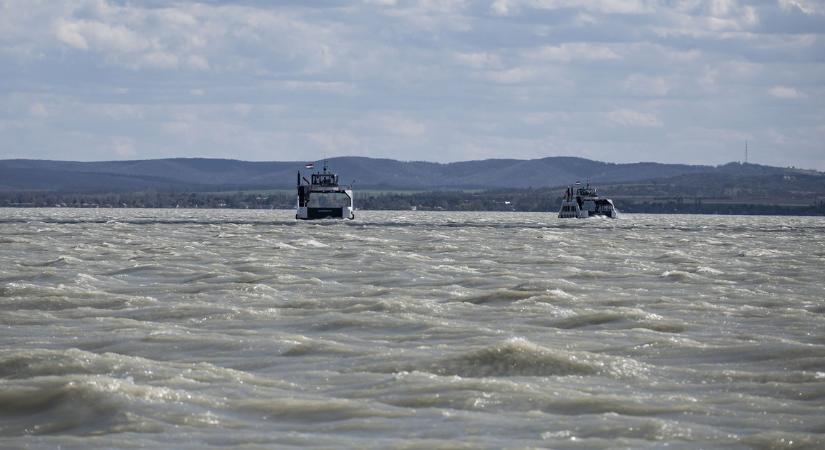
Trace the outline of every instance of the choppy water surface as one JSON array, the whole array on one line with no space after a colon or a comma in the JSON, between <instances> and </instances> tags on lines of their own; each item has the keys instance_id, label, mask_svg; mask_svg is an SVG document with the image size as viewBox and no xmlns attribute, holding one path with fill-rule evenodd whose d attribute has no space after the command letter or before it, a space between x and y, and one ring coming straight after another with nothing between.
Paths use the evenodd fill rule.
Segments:
<instances>
[{"instance_id":1,"label":"choppy water surface","mask_svg":"<svg viewBox=\"0 0 825 450\"><path fill-rule=\"evenodd\" d=\"M207 446L434 447L543 447L566 448L633 447L823 447L825 440L825 219L807 218L625 215L619 220L557 220L553 214L482 213L360 212L355 222L295 222L290 211L239 211L7 209L0 211L0 434L5 446L121 447L140 446L195 448Z\"/></svg>"}]
</instances>

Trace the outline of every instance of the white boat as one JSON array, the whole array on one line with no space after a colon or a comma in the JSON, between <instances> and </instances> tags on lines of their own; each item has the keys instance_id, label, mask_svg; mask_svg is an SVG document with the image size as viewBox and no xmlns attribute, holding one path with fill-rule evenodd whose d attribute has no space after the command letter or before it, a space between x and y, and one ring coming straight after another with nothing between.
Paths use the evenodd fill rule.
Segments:
<instances>
[{"instance_id":1,"label":"white boat","mask_svg":"<svg viewBox=\"0 0 825 450\"><path fill-rule=\"evenodd\" d=\"M338 175L328 170L325 161L323 171L311 174L308 181L299 170L297 181L297 198L296 219L308 220L319 219L354 219L353 194L351 187L346 188L339 186ZM314 164L308 164L306 168L314 168Z\"/></svg>"},{"instance_id":2,"label":"white boat","mask_svg":"<svg viewBox=\"0 0 825 450\"><path fill-rule=\"evenodd\" d=\"M599 216L614 218L618 218L618 211L613 204L612 200L599 197L595 189L590 186L589 182L583 187L579 181L573 186L568 186L563 197L558 217L561 218L585 218Z\"/></svg>"}]
</instances>

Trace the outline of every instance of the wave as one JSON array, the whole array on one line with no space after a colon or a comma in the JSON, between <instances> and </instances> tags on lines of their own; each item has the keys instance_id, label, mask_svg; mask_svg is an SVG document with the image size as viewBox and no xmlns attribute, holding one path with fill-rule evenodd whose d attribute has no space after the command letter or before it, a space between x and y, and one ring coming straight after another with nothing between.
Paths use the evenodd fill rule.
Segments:
<instances>
[{"instance_id":1,"label":"wave","mask_svg":"<svg viewBox=\"0 0 825 450\"><path fill-rule=\"evenodd\" d=\"M789 252L772 249L762 248L755 248L741 251L737 256L744 257L758 257L756 258L775 257L788 256L793 255Z\"/></svg>"},{"instance_id":2,"label":"wave","mask_svg":"<svg viewBox=\"0 0 825 450\"><path fill-rule=\"evenodd\" d=\"M673 281L684 282L694 282L701 281L701 278L698 276L689 272L677 270L670 270L663 272L660 276L663 278L668 279Z\"/></svg>"},{"instance_id":3,"label":"wave","mask_svg":"<svg viewBox=\"0 0 825 450\"><path fill-rule=\"evenodd\" d=\"M112 294L102 291L82 286L63 285L59 283L56 287L22 283L9 283L0 287L0 309L51 311L57 311L84 308L90 308L108 310L118 310L147 303L147 297L116 294Z\"/></svg>"},{"instance_id":4,"label":"wave","mask_svg":"<svg viewBox=\"0 0 825 450\"><path fill-rule=\"evenodd\" d=\"M0 379L23 379L41 377L76 375L89 375L130 376L135 373L143 373L146 368L153 367L157 372L156 362L148 359L111 353L99 354L74 348L64 350L48 350L44 349L22 350L8 350L0 353Z\"/></svg>"},{"instance_id":5,"label":"wave","mask_svg":"<svg viewBox=\"0 0 825 450\"><path fill-rule=\"evenodd\" d=\"M606 356L585 352L571 352L543 347L521 338L512 338L502 343L465 352L442 358L432 362L391 368L387 367L378 370L398 372L424 371L443 376L456 376L468 378L503 377L525 376L530 377L567 376L586 376L603 375L617 377L630 377L641 376L646 370L642 364L632 360Z\"/></svg>"},{"instance_id":6,"label":"wave","mask_svg":"<svg viewBox=\"0 0 825 450\"><path fill-rule=\"evenodd\" d=\"M689 264L699 264L700 261L684 252L676 250L678 251L673 251L667 252L657 257L653 258L653 260L662 263Z\"/></svg>"},{"instance_id":7,"label":"wave","mask_svg":"<svg viewBox=\"0 0 825 450\"><path fill-rule=\"evenodd\" d=\"M163 221L163 212L126 211L106 217L120 222L99 225L51 224L0 225L6 244L0 254L0 394L0 435L14 440L6 446L73 445L77 447L124 446L264 445L268 442L336 443L393 446L426 428L449 444L466 443L466 429L479 430L468 446L564 447L725 446L747 445L740 437L756 432L753 424L766 423L804 445L806 432L823 432L817 407L825 400L825 338L817 331L825 310L820 301L824 227L767 235L761 229L777 228L785 218L748 219L740 233L727 226L745 219L709 217L628 216L620 222L585 221L560 223L544 214L407 214L365 212L353 223L278 222L258 213L207 211L188 214L183 221ZM752 440L758 446L779 446L778 434ZM88 211L67 211L62 217L88 217ZM36 209L27 216L50 216Z\"/></svg>"},{"instance_id":8,"label":"wave","mask_svg":"<svg viewBox=\"0 0 825 450\"><path fill-rule=\"evenodd\" d=\"M534 320L530 322L543 327L558 328L564 330L570 330L584 328L590 328L618 330L644 329L661 333L678 334L688 330L688 324L672 319L664 319L637 309L617 308L609 311L601 311L567 312L560 318Z\"/></svg>"},{"instance_id":9,"label":"wave","mask_svg":"<svg viewBox=\"0 0 825 450\"><path fill-rule=\"evenodd\" d=\"M39 262L21 262L20 265L26 267L53 267L64 266L68 264L73 264L82 263L82 260L69 256L61 256L55 259Z\"/></svg>"},{"instance_id":10,"label":"wave","mask_svg":"<svg viewBox=\"0 0 825 450\"><path fill-rule=\"evenodd\" d=\"M509 302L513 302L526 299L534 296L536 294L529 292L505 289L501 289L490 293L482 294L458 298L458 301L480 305L494 303Z\"/></svg>"},{"instance_id":11,"label":"wave","mask_svg":"<svg viewBox=\"0 0 825 450\"><path fill-rule=\"evenodd\" d=\"M704 266L700 266L695 269L695 273L714 275L721 275L725 273L723 271L710 267Z\"/></svg>"},{"instance_id":12,"label":"wave","mask_svg":"<svg viewBox=\"0 0 825 450\"><path fill-rule=\"evenodd\" d=\"M627 320L627 316L621 313L615 312L591 312L593 313L578 314L555 321L552 326L557 328L568 329L578 328L597 325L600 325Z\"/></svg>"},{"instance_id":13,"label":"wave","mask_svg":"<svg viewBox=\"0 0 825 450\"><path fill-rule=\"evenodd\" d=\"M18 381L22 383L35 382L39 380L67 380L99 377L126 380L133 384L137 383L199 385L214 383L282 388L293 388L293 384L271 377L262 377L240 370L218 366L207 362L190 363L170 361L162 361L110 352L98 353L73 348L65 350L34 349L30 350L8 350L0 352L0 382Z\"/></svg>"},{"instance_id":14,"label":"wave","mask_svg":"<svg viewBox=\"0 0 825 450\"><path fill-rule=\"evenodd\" d=\"M616 395L589 395L582 394L575 396L558 399L545 399L539 407L545 413L572 415L615 414L623 416L635 416L646 417L662 415L669 415L689 412L697 414L703 412L703 408L693 402L664 402L654 397L639 398Z\"/></svg>"},{"instance_id":15,"label":"wave","mask_svg":"<svg viewBox=\"0 0 825 450\"><path fill-rule=\"evenodd\" d=\"M521 339L512 339L502 344L479 349L437 362L430 369L441 375L456 375L464 377L539 376L594 375L599 374L601 370L597 364L581 356L564 351L552 350L542 347Z\"/></svg>"},{"instance_id":16,"label":"wave","mask_svg":"<svg viewBox=\"0 0 825 450\"><path fill-rule=\"evenodd\" d=\"M129 432L146 433L160 433L166 428L156 420L145 417L138 413L140 404L172 403L191 402L194 396L187 391L135 383L131 378L115 378L103 375L72 375L59 377L51 376L27 380L0 381L0 416L14 417L10 424L2 428L5 435L35 434L64 434L85 435Z\"/></svg>"},{"instance_id":17,"label":"wave","mask_svg":"<svg viewBox=\"0 0 825 450\"><path fill-rule=\"evenodd\" d=\"M328 422L367 418L394 418L412 416L411 412L384 406L375 405L365 402L344 399L322 398L273 398L269 399L248 399L231 401L231 407L237 411L262 416L263 420L301 422Z\"/></svg>"},{"instance_id":18,"label":"wave","mask_svg":"<svg viewBox=\"0 0 825 450\"><path fill-rule=\"evenodd\" d=\"M169 270L159 265L149 264L145 265L141 265L104 272L102 275L110 276L125 275L137 274L142 273L165 273Z\"/></svg>"},{"instance_id":19,"label":"wave","mask_svg":"<svg viewBox=\"0 0 825 450\"><path fill-rule=\"evenodd\" d=\"M294 357L300 357L312 355L326 355L349 356L362 354L362 352L357 351L348 346L331 341L314 340L306 339L302 341L296 342L287 350L280 354L283 356Z\"/></svg>"},{"instance_id":20,"label":"wave","mask_svg":"<svg viewBox=\"0 0 825 450\"><path fill-rule=\"evenodd\" d=\"M304 239L299 241L295 242L296 245L301 247L318 248L326 248L330 247L329 245L314 239Z\"/></svg>"},{"instance_id":21,"label":"wave","mask_svg":"<svg viewBox=\"0 0 825 450\"><path fill-rule=\"evenodd\" d=\"M805 449L820 449L825 448L825 431L821 428L811 433L791 433L780 431L764 431L751 434L742 437L740 442L748 447L758 449L778 449L782 448Z\"/></svg>"}]
</instances>

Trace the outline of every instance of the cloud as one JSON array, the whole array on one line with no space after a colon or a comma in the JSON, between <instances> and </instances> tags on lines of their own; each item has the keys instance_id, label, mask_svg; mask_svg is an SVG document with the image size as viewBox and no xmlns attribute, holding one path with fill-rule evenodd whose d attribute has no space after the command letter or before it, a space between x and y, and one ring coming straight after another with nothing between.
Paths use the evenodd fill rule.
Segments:
<instances>
[{"instance_id":1,"label":"cloud","mask_svg":"<svg viewBox=\"0 0 825 450\"><path fill-rule=\"evenodd\" d=\"M796 89L792 87L784 86L774 86L767 90L770 96L781 99L798 99L804 96Z\"/></svg>"},{"instance_id":2,"label":"cloud","mask_svg":"<svg viewBox=\"0 0 825 450\"><path fill-rule=\"evenodd\" d=\"M182 68L194 70L209 70L218 62L218 68L260 70L260 62L249 53L254 46L277 61L297 62L305 72L331 66L334 58L335 40L331 38L330 24L315 25L277 10L261 9L237 5L217 5L181 3L159 8L145 8L130 4L116 4L105 1L83 2L53 21L53 34L57 41L75 50L94 52L101 55L108 64L127 68L131 70L149 69L172 70Z\"/></svg>"},{"instance_id":3,"label":"cloud","mask_svg":"<svg viewBox=\"0 0 825 450\"><path fill-rule=\"evenodd\" d=\"M621 58L618 54L608 46L603 44L583 43L578 42L576 43L567 43L556 46L544 46L537 49L528 51L528 57L534 60L566 62L575 61L594 61L615 60Z\"/></svg>"},{"instance_id":4,"label":"cloud","mask_svg":"<svg viewBox=\"0 0 825 450\"><path fill-rule=\"evenodd\" d=\"M76 24L60 20L56 26L56 34L59 40L68 45L77 49L81 49L85 50L89 48L87 40L80 31L80 27Z\"/></svg>"},{"instance_id":5,"label":"cloud","mask_svg":"<svg viewBox=\"0 0 825 450\"><path fill-rule=\"evenodd\" d=\"M490 9L495 15L504 16L510 13L511 10L516 2L512 0L496 0L491 3Z\"/></svg>"},{"instance_id":6,"label":"cloud","mask_svg":"<svg viewBox=\"0 0 825 450\"><path fill-rule=\"evenodd\" d=\"M366 4L370 5L387 6L394 6L399 2L396 0L363 0Z\"/></svg>"},{"instance_id":7,"label":"cloud","mask_svg":"<svg viewBox=\"0 0 825 450\"><path fill-rule=\"evenodd\" d=\"M519 13L523 10L550 10L571 9L610 14L640 14L652 12L654 2L639 0L495 0L491 5L490 9L493 14L503 16Z\"/></svg>"},{"instance_id":8,"label":"cloud","mask_svg":"<svg viewBox=\"0 0 825 450\"><path fill-rule=\"evenodd\" d=\"M48 110L43 104L39 102L34 102L36 103L32 103L29 109L29 113L32 117L39 118L45 118L49 116Z\"/></svg>"},{"instance_id":9,"label":"cloud","mask_svg":"<svg viewBox=\"0 0 825 450\"><path fill-rule=\"evenodd\" d=\"M355 93L355 88L351 83L341 82L314 81L302 80L289 80L282 83L282 84L287 90L296 91L311 91L344 95L351 95Z\"/></svg>"},{"instance_id":10,"label":"cloud","mask_svg":"<svg viewBox=\"0 0 825 450\"><path fill-rule=\"evenodd\" d=\"M808 15L820 15L825 14L825 5L815 0L777 0L783 10L791 10L796 9Z\"/></svg>"},{"instance_id":11,"label":"cloud","mask_svg":"<svg viewBox=\"0 0 825 450\"><path fill-rule=\"evenodd\" d=\"M638 111L627 109L619 109L608 112L606 116L609 121L615 124L626 127L641 127L645 128L654 127L662 127L663 125L661 121L654 115Z\"/></svg>"},{"instance_id":12,"label":"cloud","mask_svg":"<svg viewBox=\"0 0 825 450\"><path fill-rule=\"evenodd\" d=\"M143 67L163 69L172 69L178 67L179 63L179 58L174 54L162 51L154 51L140 55L138 61L127 64L130 67Z\"/></svg>"},{"instance_id":13,"label":"cloud","mask_svg":"<svg viewBox=\"0 0 825 450\"><path fill-rule=\"evenodd\" d=\"M454 53L453 58L461 64L475 68L494 67L498 67L502 64L501 59L497 54L489 52L472 52L468 53Z\"/></svg>"},{"instance_id":14,"label":"cloud","mask_svg":"<svg viewBox=\"0 0 825 450\"><path fill-rule=\"evenodd\" d=\"M526 124L533 125L544 125L562 123L568 123L575 118L574 115L566 112L542 112L538 113L530 113L525 115L522 119Z\"/></svg>"},{"instance_id":15,"label":"cloud","mask_svg":"<svg viewBox=\"0 0 825 450\"><path fill-rule=\"evenodd\" d=\"M626 78L623 84L625 90L630 93L633 94L649 96L663 96L667 95L670 89L670 85L665 78L658 76L649 76L641 74L633 74Z\"/></svg>"},{"instance_id":16,"label":"cloud","mask_svg":"<svg viewBox=\"0 0 825 450\"><path fill-rule=\"evenodd\" d=\"M114 156L119 159L134 158L137 154L134 141L130 138L126 137L119 137L114 139L111 143L111 150Z\"/></svg>"},{"instance_id":17,"label":"cloud","mask_svg":"<svg viewBox=\"0 0 825 450\"><path fill-rule=\"evenodd\" d=\"M656 0L363 0L358 2L229 0L146 2L98 0L0 1L0 156L95 159L132 154L136 156L226 156L254 159L311 159L320 152L443 161L479 157L522 157L574 153L605 160L701 161L714 164L730 160L722 150L741 136L773 146L764 152L821 164L821 120L825 115L825 8L820 1ZM773 140L766 129L785 137Z\"/></svg>"},{"instance_id":18,"label":"cloud","mask_svg":"<svg viewBox=\"0 0 825 450\"><path fill-rule=\"evenodd\" d=\"M151 39L145 35L120 24L112 24L98 21L58 19L55 24L55 35L59 41L77 50L94 51L103 54L111 63L121 65L133 69L147 68L162 69L175 69L183 63L189 67L199 69L209 68L204 56L194 55L183 56L183 51L165 45L157 39Z\"/></svg>"},{"instance_id":19,"label":"cloud","mask_svg":"<svg viewBox=\"0 0 825 450\"><path fill-rule=\"evenodd\" d=\"M535 79L536 73L533 69L527 68L517 67L515 68L488 72L487 77L494 82L506 84L515 84L527 82Z\"/></svg>"},{"instance_id":20,"label":"cloud","mask_svg":"<svg viewBox=\"0 0 825 450\"><path fill-rule=\"evenodd\" d=\"M376 126L390 133L410 137L418 137L422 136L427 132L428 128L422 121L396 116L382 116L377 118L373 119Z\"/></svg>"}]
</instances>

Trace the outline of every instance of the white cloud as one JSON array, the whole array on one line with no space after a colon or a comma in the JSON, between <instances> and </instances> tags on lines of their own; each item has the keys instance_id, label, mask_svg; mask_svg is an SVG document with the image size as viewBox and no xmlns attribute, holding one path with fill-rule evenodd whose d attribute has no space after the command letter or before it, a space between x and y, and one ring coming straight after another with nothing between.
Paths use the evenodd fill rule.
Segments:
<instances>
[{"instance_id":1,"label":"white cloud","mask_svg":"<svg viewBox=\"0 0 825 450\"><path fill-rule=\"evenodd\" d=\"M425 135L428 129L428 128L423 122L406 118L397 118L387 117L379 121L379 125L388 131L392 133L408 137L420 137Z\"/></svg>"},{"instance_id":2,"label":"white cloud","mask_svg":"<svg viewBox=\"0 0 825 450\"><path fill-rule=\"evenodd\" d=\"M212 69L215 62L221 62L219 68L258 70L252 65L261 65L260 59L250 53L251 48L275 62L286 62L308 72L329 69L335 62L340 41L333 37L335 27L328 23L316 25L296 17L292 17L277 9L262 9L231 5L206 5L179 3L163 8L145 8L131 4L111 4L106 1L100 0L76 6L53 20L53 35L57 41L73 49L100 53L109 64L136 70L146 68L168 70L182 68L201 70Z\"/></svg>"},{"instance_id":3,"label":"white cloud","mask_svg":"<svg viewBox=\"0 0 825 450\"><path fill-rule=\"evenodd\" d=\"M71 21L61 19L56 22L56 34L59 39L72 47L85 50L90 48L118 52L135 52L143 50L150 46L149 41L135 32L121 25L112 25L102 22L81 20Z\"/></svg>"},{"instance_id":4,"label":"white cloud","mask_svg":"<svg viewBox=\"0 0 825 450\"><path fill-rule=\"evenodd\" d=\"M371 5L386 6L394 6L399 2L396 0L362 0L367 4Z\"/></svg>"},{"instance_id":5,"label":"white cloud","mask_svg":"<svg viewBox=\"0 0 825 450\"><path fill-rule=\"evenodd\" d=\"M670 89L670 85L663 77L653 76L649 76L641 74L633 74L626 78L623 84L625 91L626 91L632 94L654 96L663 96L667 95Z\"/></svg>"},{"instance_id":6,"label":"white cloud","mask_svg":"<svg viewBox=\"0 0 825 450\"><path fill-rule=\"evenodd\" d=\"M31 104L29 109L29 113L32 117L41 118L45 118L49 116L48 110L41 102L36 102Z\"/></svg>"},{"instance_id":7,"label":"white cloud","mask_svg":"<svg viewBox=\"0 0 825 450\"><path fill-rule=\"evenodd\" d=\"M587 43L566 43L555 46L545 46L527 52L528 57L535 60L550 61L568 62L576 60L581 61L618 60L621 56L607 45Z\"/></svg>"},{"instance_id":8,"label":"white cloud","mask_svg":"<svg viewBox=\"0 0 825 450\"><path fill-rule=\"evenodd\" d=\"M426 134L428 130L428 126L423 121L412 119L402 114L396 113L385 113L383 114L371 114L365 118L353 121L353 126L367 130L407 137L420 137Z\"/></svg>"},{"instance_id":9,"label":"white cloud","mask_svg":"<svg viewBox=\"0 0 825 450\"><path fill-rule=\"evenodd\" d=\"M296 91L312 91L337 94L342 95L351 95L355 93L355 88L351 83L341 82L311 81L299 80L291 80L281 83L287 90Z\"/></svg>"},{"instance_id":10,"label":"white cloud","mask_svg":"<svg viewBox=\"0 0 825 450\"><path fill-rule=\"evenodd\" d=\"M491 5L490 9L494 14L502 16L519 13L522 9L556 10L561 9L577 9L591 12L595 12L609 14L640 14L652 12L655 2L644 0L495 0Z\"/></svg>"},{"instance_id":11,"label":"white cloud","mask_svg":"<svg viewBox=\"0 0 825 450\"><path fill-rule=\"evenodd\" d=\"M490 9L495 15L504 16L510 13L511 9L513 6L513 0L496 0L491 4Z\"/></svg>"},{"instance_id":12,"label":"white cloud","mask_svg":"<svg viewBox=\"0 0 825 450\"><path fill-rule=\"evenodd\" d=\"M800 11L808 15L825 14L825 4L817 0L778 0L780 7L784 10L798 9Z\"/></svg>"},{"instance_id":13,"label":"white cloud","mask_svg":"<svg viewBox=\"0 0 825 450\"><path fill-rule=\"evenodd\" d=\"M163 69L172 69L178 67L179 61L178 57L174 54L162 51L154 51L156 52L151 52L141 55L138 60L127 63L127 66L137 68L143 67Z\"/></svg>"},{"instance_id":14,"label":"white cloud","mask_svg":"<svg viewBox=\"0 0 825 450\"><path fill-rule=\"evenodd\" d=\"M515 68L488 72L487 77L494 82L505 84L515 84L527 82L535 79L536 73L533 69L517 67Z\"/></svg>"},{"instance_id":15,"label":"white cloud","mask_svg":"<svg viewBox=\"0 0 825 450\"><path fill-rule=\"evenodd\" d=\"M418 30L432 33L449 32L466 32L472 29L471 21L463 12L467 7L468 1L464 0L415 0L398 5L396 1L392 8L385 8L381 11L388 16L401 21L407 26Z\"/></svg>"},{"instance_id":16,"label":"white cloud","mask_svg":"<svg viewBox=\"0 0 825 450\"><path fill-rule=\"evenodd\" d=\"M781 99L798 99L804 96L796 89L792 87L784 86L774 86L768 89L768 93L773 97Z\"/></svg>"},{"instance_id":17,"label":"white cloud","mask_svg":"<svg viewBox=\"0 0 825 450\"><path fill-rule=\"evenodd\" d=\"M362 147L362 140L356 136L347 131L337 130L323 130L325 131L309 133L305 136L308 142L315 146L323 153L319 155L317 149L315 154L317 156L339 154L347 154L356 148Z\"/></svg>"},{"instance_id":18,"label":"white cloud","mask_svg":"<svg viewBox=\"0 0 825 450\"><path fill-rule=\"evenodd\" d=\"M499 67L502 63L500 57L496 54L489 52L472 52L470 53L454 53L454 59L460 63L474 68L493 67Z\"/></svg>"},{"instance_id":19,"label":"white cloud","mask_svg":"<svg viewBox=\"0 0 825 450\"><path fill-rule=\"evenodd\" d=\"M85 50L89 48L89 44L81 32L80 27L76 24L60 20L56 26L56 34L59 40L72 47Z\"/></svg>"},{"instance_id":20,"label":"white cloud","mask_svg":"<svg viewBox=\"0 0 825 450\"><path fill-rule=\"evenodd\" d=\"M191 55L187 58L187 62L189 66L195 69L202 70L206 70L210 68L209 62L204 56L196 55Z\"/></svg>"},{"instance_id":21,"label":"white cloud","mask_svg":"<svg viewBox=\"0 0 825 450\"><path fill-rule=\"evenodd\" d=\"M137 155L134 140L128 137L119 137L112 140L110 148L115 157L120 159L133 158Z\"/></svg>"},{"instance_id":22,"label":"white cloud","mask_svg":"<svg viewBox=\"0 0 825 450\"><path fill-rule=\"evenodd\" d=\"M522 119L526 124L533 125L542 125L563 123L567 123L574 119L574 115L566 112L543 112L539 113L530 113L525 115Z\"/></svg>"},{"instance_id":23,"label":"white cloud","mask_svg":"<svg viewBox=\"0 0 825 450\"><path fill-rule=\"evenodd\" d=\"M747 135L775 144L776 154L817 162L805 155L821 154L821 125L825 112L825 65L822 61L825 3L812 0L749 2L738 0L486 0L364 0L356 2L158 1L82 0L0 1L0 62L4 74L0 89L0 158L20 149L38 149L40 158L70 153L73 158L92 159L140 151L140 156L228 156L245 158L288 159L304 153L355 154L445 161L480 156L540 156L542 152L581 151L602 160L718 160L721 144L697 132L687 137L711 149L699 155L662 136L685 136L685 130L719 128L732 135ZM768 127L785 137L781 142L767 137Z\"/></svg>"},{"instance_id":24,"label":"white cloud","mask_svg":"<svg viewBox=\"0 0 825 450\"><path fill-rule=\"evenodd\" d=\"M663 127L662 123L655 115L634 110L628 109L620 109L611 111L606 114L607 119L612 123L626 127Z\"/></svg>"}]
</instances>

